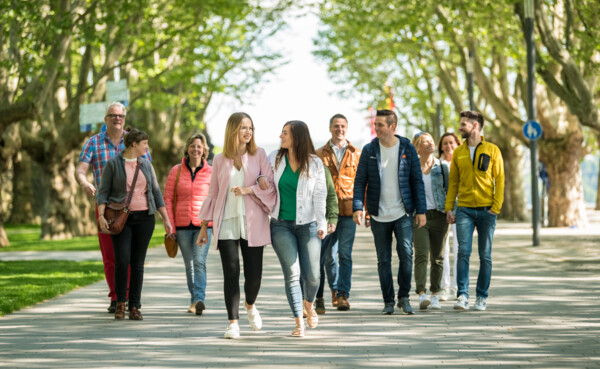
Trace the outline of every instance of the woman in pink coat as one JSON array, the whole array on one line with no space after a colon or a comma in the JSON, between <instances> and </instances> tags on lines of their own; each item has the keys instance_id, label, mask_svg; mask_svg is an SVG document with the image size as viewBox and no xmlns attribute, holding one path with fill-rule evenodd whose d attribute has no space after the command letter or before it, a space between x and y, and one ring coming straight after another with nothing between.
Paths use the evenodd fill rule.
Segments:
<instances>
[{"instance_id":1,"label":"woman in pink coat","mask_svg":"<svg viewBox=\"0 0 600 369\"><path fill-rule=\"evenodd\" d=\"M208 193L212 170L211 166L207 163L208 151L207 141L204 135L196 134L188 138L185 146L184 157L180 163L172 168L168 176L165 189L165 204L170 222L177 231L169 236L177 240L184 262L186 273L188 289L191 295L191 304L187 311L200 316L205 308L205 292L207 283L206 262L208 248L198 248L195 244L200 231L201 221L198 217L202 204ZM176 192L177 196L175 212L173 212L173 204ZM209 240L212 232L209 224L208 234Z\"/></svg>"},{"instance_id":2,"label":"woman in pink coat","mask_svg":"<svg viewBox=\"0 0 600 369\"><path fill-rule=\"evenodd\" d=\"M240 299L239 276L240 272L239 251L241 249L244 265L244 273L245 307L250 325L255 331L263 327L260 315L254 304L261 286L263 254L264 245L271 243L269 219L268 215L276 201L276 190L274 186L272 169L264 150L256 146L254 139L254 125L249 115L244 113L234 113L229 117L226 128L223 153L216 156L213 161L213 174L210 184L209 192L198 217L203 220L197 243L199 247L207 247L210 240L208 234L208 222L213 220L214 232L221 258L224 277L224 293L229 322L224 338L239 338L239 303Z\"/></svg>"}]
</instances>

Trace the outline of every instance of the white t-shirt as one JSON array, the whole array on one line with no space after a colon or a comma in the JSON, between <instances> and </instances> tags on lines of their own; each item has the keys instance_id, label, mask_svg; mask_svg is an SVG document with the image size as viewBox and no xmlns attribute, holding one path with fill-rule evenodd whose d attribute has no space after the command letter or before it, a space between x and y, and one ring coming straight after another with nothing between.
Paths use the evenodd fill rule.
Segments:
<instances>
[{"instance_id":1,"label":"white t-shirt","mask_svg":"<svg viewBox=\"0 0 600 369\"><path fill-rule=\"evenodd\" d=\"M381 174L382 172L379 206L379 215L372 217L379 222L389 222L397 220L406 214L404 204L401 195L398 181L399 139L394 146L389 148L380 145L381 161Z\"/></svg>"},{"instance_id":2,"label":"white t-shirt","mask_svg":"<svg viewBox=\"0 0 600 369\"><path fill-rule=\"evenodd\" d=\"M221 225L219 231L218 240L232 240L247 239L245 212L244 196L237 196L230 190L236 186L244 187L244 171L243 167L238 171L233 165L232 167L231 174L227 197L225 203Z\"/></svg>"},{"instance_id":3,"label":"white t-shirt","mask_svg":"<svg viewBox=\"0 0 600 369\"><path fill-rule=\"evenodd\" d=\"M432 183L430 173L428 174L423 174L423 179L425 191L426 198L426 202L427 210L434 210L436 209L436 205L432 189Z\"/></svg>"},{"instance_id":4,"label":"white t-shirt","mask_svg":"<svg viewBox=\"0 0 600 369\"><path fill-rule=\"evenodd\" d=\"M475 151L477 147L478 146L469 146L471 161L472 163L474 159L474 157Z\"/></svg>"}]
</instances>

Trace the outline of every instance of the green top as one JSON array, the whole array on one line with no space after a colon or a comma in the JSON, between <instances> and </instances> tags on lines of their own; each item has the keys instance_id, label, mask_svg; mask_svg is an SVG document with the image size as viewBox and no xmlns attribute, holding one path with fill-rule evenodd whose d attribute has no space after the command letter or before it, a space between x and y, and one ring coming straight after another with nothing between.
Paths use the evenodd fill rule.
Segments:
<instances>
[{"instance_id":1,"label":"green top","mask_svg":"<svg viewBox=\"0 0 600 369\"><path fill-rule=\"evenodd\" d=\"M326 179L327 190L326 207L326 213L327 223L337 225L338 219L339 211L336 192L332 177L330 171L327 166L324 166L325 175Z\"/></svg>"},{"instance_id":2,"label":"green top","mask_svg":"<svg viewBox=\"0 0 600 369\"><path fill-rule=\"evenodd\" d=\"M279 219L283 220L294 221L296 220L296 198L300 169L299 167L295 173L291 168L287 156L285 156L286 166L281 176L278 184L280 199L280 204Z\"/></svg>"}]
</instances>

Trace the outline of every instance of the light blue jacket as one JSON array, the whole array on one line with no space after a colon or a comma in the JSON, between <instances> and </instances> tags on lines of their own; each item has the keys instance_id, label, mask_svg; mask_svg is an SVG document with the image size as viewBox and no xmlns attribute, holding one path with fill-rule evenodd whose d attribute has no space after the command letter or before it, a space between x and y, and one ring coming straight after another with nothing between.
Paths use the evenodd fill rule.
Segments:
<instances>
[{"instance_id":1,"label":"light blue jacket","mask_svg":"<svg viewBox=\"0 0 600 369\"><path fill-rule=\"evenodd\" d=\"M449 169L446 163L442 162L438 159L434 157L434 163L430 172L431 183L432 187L433 196L435 201L436 206L436 210L445 213L445 208L446 196L448 188L449 176Z\"/></svg>"}]
</instances>

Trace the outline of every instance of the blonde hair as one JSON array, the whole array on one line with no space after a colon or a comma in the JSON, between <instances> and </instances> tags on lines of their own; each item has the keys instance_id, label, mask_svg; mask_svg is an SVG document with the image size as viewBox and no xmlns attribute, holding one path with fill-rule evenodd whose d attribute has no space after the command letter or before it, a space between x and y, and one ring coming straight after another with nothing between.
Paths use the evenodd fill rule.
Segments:
<instances>
[{"instance_id":1,"label":"blonde hair","mask_svg":"<svg viewBox=\"0 0 600 369\"><path fill-rule=\"evenodd\" d=\"M188 138L186 142L184 153L185 158L189 161L189 157L188 150L192 143L197 139L201 141L203 149L202 158L203 160L208 158L209 152L209 148L208 146L206 137L201 133L197 133Z\"/></svg>"},{"instance_id":2,"label":"blonde hair","mask_svg":"<svg viewBox=\"0 0 600 369\"><path fill-rule=\"evenodd\" d=\"M419 146L423 136L428 136L431 138L435 146L435 141L432 136L432 135L426 132L421 132L414 136L412 143L415 148L415 150Z\"/></svg>"},{"instance_id":3,"label":"blonde hair","mask_svg":"<svg viewBox=\"0 0 600 369\"><path fill-rule=\"evenodd\" d=\"M239 132L242 120L245 118L249 119L252 125L253 133L250 141L246 145L246 149L249 155L255 155L257 148L254 137L254 125L252 119L248 114L241 112L236 112L231 115L228 120L226 125L224 145L222 155L227 158L232 160L235 156L239 145Z\"/></svg>"}]
</instances>

